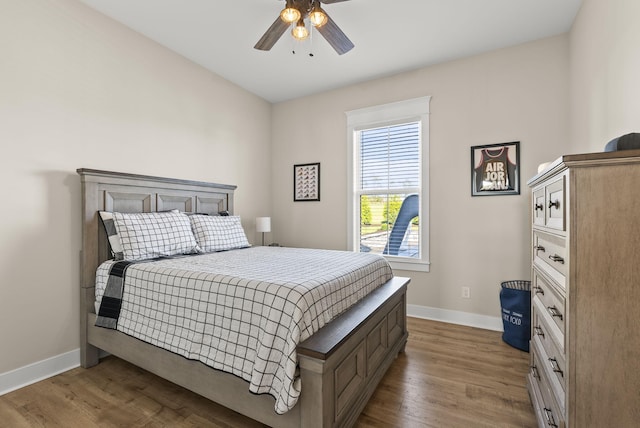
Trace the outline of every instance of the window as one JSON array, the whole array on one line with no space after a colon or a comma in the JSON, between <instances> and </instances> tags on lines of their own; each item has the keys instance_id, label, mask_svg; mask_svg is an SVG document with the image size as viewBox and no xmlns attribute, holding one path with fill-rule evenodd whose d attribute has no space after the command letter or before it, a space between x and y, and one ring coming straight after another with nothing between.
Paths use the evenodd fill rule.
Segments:
<instances>
[{"instance_id":1,"label":"window","mask_svg":"<svg viewBox=\"0 0 640 428\"><path fill-rule=\"evenodd\" d=\"M428 271L428 221L420 221L427 218L428 132L429 96L411 100L348 112L348 119L350 180L349 191L349 244L352 251L369 252L385 255L395 269Z\"/></svg>"}]
</instances>

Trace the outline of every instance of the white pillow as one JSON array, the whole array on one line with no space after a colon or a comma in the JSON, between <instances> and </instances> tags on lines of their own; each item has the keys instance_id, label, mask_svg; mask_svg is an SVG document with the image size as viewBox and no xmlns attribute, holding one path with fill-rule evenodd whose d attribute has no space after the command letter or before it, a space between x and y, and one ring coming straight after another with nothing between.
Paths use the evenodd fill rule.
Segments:
<instances>
[{"instance_id":1,"label":"white pillow","mask_svg":"<svg viewBox=\"0 0 640 428\"><path fill-rule=\"evenodd\" d=\"M204 252L209 252L222 251L241 248L245 248L250 246L245 233L242 227L240 217L238 216L221 216L191 215L189 217L199 248Z\"/></svg>"},{"instance_id":2,"label":"white pillow","mask_svg":"<svg viewBox=\"0 0 640 428\"><path fill-rule=\"evenodd\" d=\"M197 253L199 249L191 228L191 224L187 215L176 210L167 212L135 213L122 213L116 212L112 213L114 225L121 242L121 246L124 260L142 260L164 256Z\"/></svg>"}]
</instances>

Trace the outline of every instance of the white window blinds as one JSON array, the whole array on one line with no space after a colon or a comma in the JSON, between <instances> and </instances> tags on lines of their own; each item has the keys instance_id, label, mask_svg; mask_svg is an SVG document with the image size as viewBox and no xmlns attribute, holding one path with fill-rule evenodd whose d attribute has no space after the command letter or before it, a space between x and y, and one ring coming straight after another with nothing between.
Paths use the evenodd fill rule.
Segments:
<instances>
[{"instance_id":1,"label":"white window blinds","mask_svg":"<svg viewBox=\"0 0 640 428\"><path fill-rule=\"evenodd\" d=\"M403 124L360 131L360 189L365 191L416 188L420 188L420 122Z\"/></svg>"}]
</instances>

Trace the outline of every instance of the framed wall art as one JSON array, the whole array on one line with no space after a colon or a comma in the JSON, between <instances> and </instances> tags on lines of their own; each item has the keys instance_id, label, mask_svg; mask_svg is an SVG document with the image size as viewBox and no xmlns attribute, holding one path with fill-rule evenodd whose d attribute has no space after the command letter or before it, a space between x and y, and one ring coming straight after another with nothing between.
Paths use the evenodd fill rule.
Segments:
<instances>
[{"instance_id":1,"label":"framed wall art","mask_svg":"<svg viewBox=\"0 0 640 428\"><path fill-rule=\"evenodd\" d=\"M507 143L477 146L471 146L471 196L516 195L520 194L520 156L519 142L510 142Z\"/></svg>"},{"instance_id":2,"label":"framed wall art","mask_svg":"<svg viewBox=\"0 0 640 428\"><path fill-rule=\"evenodd\" d=\"M320 201L320 163L310 163L306 164L300 164L294 165L294 201Z\"/></svg>"}]
</instances>

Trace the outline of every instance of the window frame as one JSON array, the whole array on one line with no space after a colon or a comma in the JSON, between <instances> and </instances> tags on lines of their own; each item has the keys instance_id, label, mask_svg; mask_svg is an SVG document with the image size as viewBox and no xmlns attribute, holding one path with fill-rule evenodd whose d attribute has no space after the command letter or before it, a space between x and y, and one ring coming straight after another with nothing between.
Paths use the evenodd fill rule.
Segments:
<instances>
[{"instance_id":1,"label":"window frame","mask_svg":"<svg viewBox=\"0 0 640 428\"><path fill-rule=\"evenodd\" d=\"M358 132L366 129L390 126L411 122L420 122L421 179L419 196L420 202L420 258L384 255L394 269L429 272L430 263L429 254L429 147L429 108L431 95L412 99L354 110L346 112L347 118L348 150L348 174L347 217L348 247L351 251L359 252L360 236L360 196L371 192L359 190L359 173Z\"/></svg>"}]
</instances>

